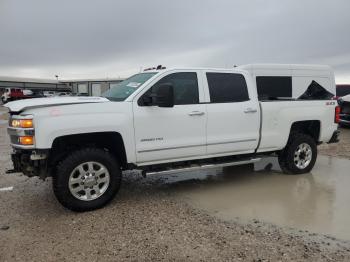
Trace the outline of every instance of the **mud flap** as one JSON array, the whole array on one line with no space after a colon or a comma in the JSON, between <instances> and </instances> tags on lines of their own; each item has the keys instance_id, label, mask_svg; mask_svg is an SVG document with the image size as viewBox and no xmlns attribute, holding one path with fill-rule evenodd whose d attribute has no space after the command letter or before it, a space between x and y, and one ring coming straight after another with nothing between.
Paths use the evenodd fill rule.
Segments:
<instances>
[{"instance_id":1,"label":"mud flap","mask_svg":"<svg viewBox=\"0 0 350 262\"><path fill-rule=\"evenodd\" d=\"M329 144L334 143L338 143L339 141L339 136L340 132L341 131L338 130L334 131L334 132L331 138L328 143Z\"/></svg>"}]
</instances>

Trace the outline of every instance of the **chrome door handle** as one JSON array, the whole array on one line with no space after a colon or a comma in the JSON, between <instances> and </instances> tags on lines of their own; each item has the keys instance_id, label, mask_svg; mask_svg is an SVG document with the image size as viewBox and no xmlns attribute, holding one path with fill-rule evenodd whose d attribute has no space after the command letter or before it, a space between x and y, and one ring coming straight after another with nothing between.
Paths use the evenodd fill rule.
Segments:
<instances>
[{"instance_id":1,"label":"chrome door handle","mask_svg":"<svg viewBox=\"0 0 350 262\"><path fill-rule=\"evenodd\" d=\"M248 108L244 110L244 113L255 113L258 111L256 110L258 109Z\"/></svg>"},{"instance_id":2,"label":"chrome door handle","mask_svg":"<svg viewBox=\"0 0 350 262\"><path fill-rule=\"evenodd\" d=\"M195 111L191 112L187 115L192 116L200 116L206 114L204 112L200 111Z\"/></svg>"}]
</instances>

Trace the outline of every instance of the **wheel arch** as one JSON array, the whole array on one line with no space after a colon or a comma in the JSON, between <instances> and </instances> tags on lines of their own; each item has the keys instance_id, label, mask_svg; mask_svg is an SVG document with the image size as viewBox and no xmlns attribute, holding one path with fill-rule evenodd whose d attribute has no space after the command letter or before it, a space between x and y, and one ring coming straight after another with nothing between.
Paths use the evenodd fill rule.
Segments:
<instances>
[{"instance_id":1,"label":"wheel arch","mask_svg":"<svg viewBox=\"0 0 350 262\"><path fill-rule=\"evenodd\" d=\"M315 141L317 144L320 140L320 138L321 122L318 120L305 120L303 121L297 121L293 123L292 123L289 134L289 138L291 135L291 134L296 132L308 135L310 135Z\"/></svg>"},{"instance_id":2,"label":"wheel arch","mask_svg":"<svg viewBox=\"0 0 350 262\"><path fill-rule=\"evenodd\" d=\"M121 134L117 132L93 132L91 133L83 133L79 134L67 135L56 137L53 141L52 146L50 151L49 162L49 166L53 168L65 157L67 153L86 147L92 147L101 148L111 153L115 157L119 160L119 163L122 168L127 168L127 157L123 138Z\"/></svg>"}]
</instances>

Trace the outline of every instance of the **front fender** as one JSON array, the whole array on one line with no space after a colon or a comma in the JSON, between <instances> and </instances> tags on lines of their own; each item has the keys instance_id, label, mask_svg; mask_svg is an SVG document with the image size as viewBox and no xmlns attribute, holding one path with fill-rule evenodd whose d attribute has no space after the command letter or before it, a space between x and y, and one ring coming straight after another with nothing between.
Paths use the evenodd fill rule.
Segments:
<instances>
[{"instance_id":1,"label":"front fender","mask_svg":"<svg viewBox=\"0 0 350 262\"><path fill-rule=\"evenodd\" d=\"M38 149L48 149L52 148L53 143L56 138L69 135L75 135L85 133L108 132L117 132L122 136L128 160L133 161L135 160L135 152L133 124L133 119L131 103L120 103L125 105L121 106L116 103L102 103L104 104L92 105L74 105L58 107L46 109L38 109L32 112L34 116L35 138L35 147Z\"/></svg>"}]
</instances>

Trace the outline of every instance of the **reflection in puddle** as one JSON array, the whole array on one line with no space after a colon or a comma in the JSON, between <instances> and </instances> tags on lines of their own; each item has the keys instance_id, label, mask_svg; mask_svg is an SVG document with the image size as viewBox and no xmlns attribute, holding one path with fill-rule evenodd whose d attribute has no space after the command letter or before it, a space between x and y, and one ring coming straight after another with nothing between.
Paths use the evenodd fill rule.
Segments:
<instances>
[{"instance_id":1,"label":"reflection in puddle","mask_svg":"<svg viewBox=\"0 0 350 262\"><path fill-rule=\"evenodd\" d=\"M169 188L175 194L194 206L207 211L211 214L226 220L231 220L237 217L248 220L257 219L283 226L287 226L324 234L330 234L343 239L350 239L350 210L349 206L350 198L350 164L349 160L320 156L311 174L299 175L286 175L281 173L275 158L268 158L252 166L231 167L225 170L213 170L185 173L164 177Z\"/></svg>"}]
</instances>

